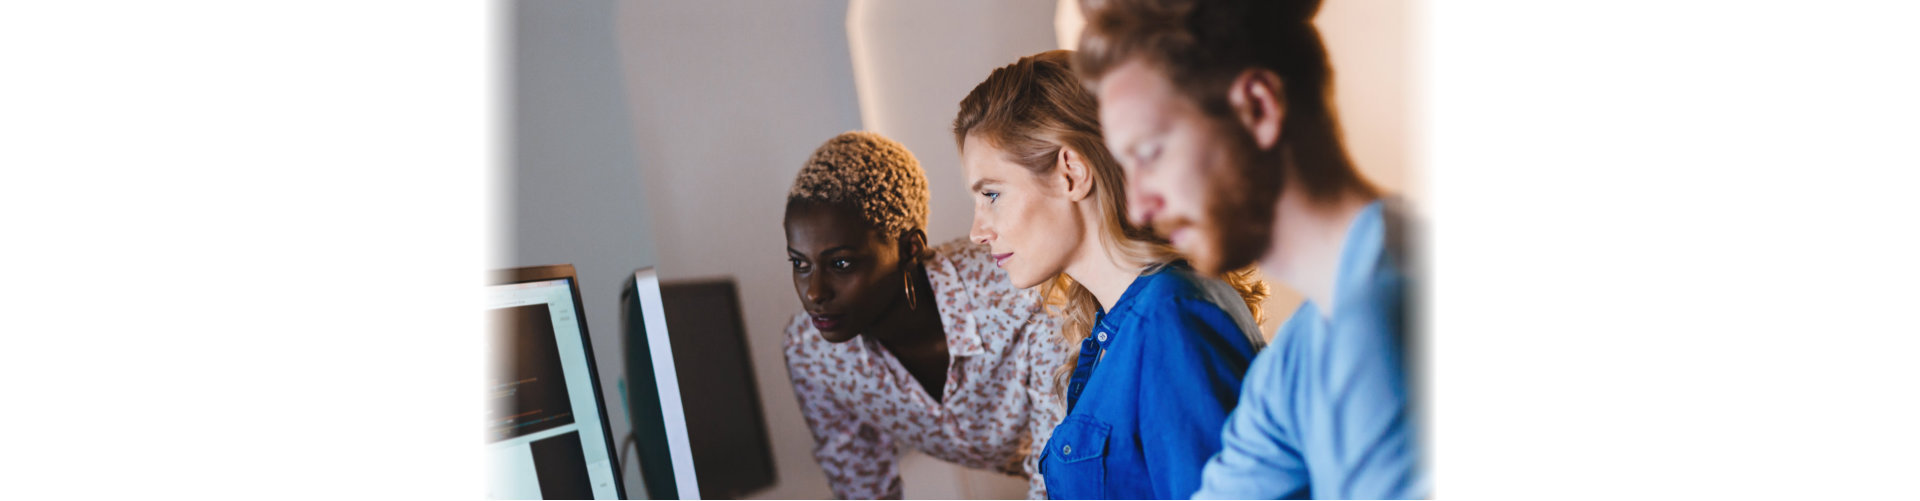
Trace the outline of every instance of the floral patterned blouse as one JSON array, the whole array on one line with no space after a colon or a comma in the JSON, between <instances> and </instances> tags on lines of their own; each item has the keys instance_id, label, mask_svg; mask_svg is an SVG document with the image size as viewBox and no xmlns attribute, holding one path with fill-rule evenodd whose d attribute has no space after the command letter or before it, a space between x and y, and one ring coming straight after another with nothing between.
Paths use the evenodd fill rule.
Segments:
<instances>
[{"instance_id":1,"label":"floral patterned blouse","mask_svg":"<svg viewBox=\"0 0 1920 501\"><path fill-rule=\"evenodd\" d=\"M1064 416L1064 404L1047 382L1069 354L1057 338L1058 322L1043 311L1041 298L1035 291L1015 289L984 247L960 239L933 248L933 257L925 263L945 329L950 357L942 402L932 397L891 353L864 335L840 344L825 342L804 311L796 314L785 333L785 357L801 410L817 444L813 452L836 496L843 498L900 498L903 488L897 464L901 445L956 464L1028 478L1030 498L1045 499L1045 484L1036 471L1038 451L1044 450L1047 437Z\"/></svg>"}]
</instances>

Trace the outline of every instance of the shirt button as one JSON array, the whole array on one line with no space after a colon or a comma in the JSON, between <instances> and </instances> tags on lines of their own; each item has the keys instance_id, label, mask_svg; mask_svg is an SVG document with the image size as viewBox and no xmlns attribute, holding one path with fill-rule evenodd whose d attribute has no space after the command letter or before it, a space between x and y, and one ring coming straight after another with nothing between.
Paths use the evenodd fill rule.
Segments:
<instances>
[{"instance_id":1,"label":"shirt button","mask_svg":"<svg viewBox=\"0 0 1920 501\"><path fill-rule=\"evenodd\" d=\"M1106 342L1108 338L1107 333L1103 332L1099 332L1096 337L1099 342Z\"/></svg>"},{"instance_id":2,"label":"shirt button","mask_svg":"<svg viewBox=\"0 0 1920 501\"><path fill-rule=\"evenodd\" d=\"M1070 445L1064 445L1062 450L1064 455L1065 454L1070 455L1072 451L1072 449Z\"/></svg>"}]
</instances>

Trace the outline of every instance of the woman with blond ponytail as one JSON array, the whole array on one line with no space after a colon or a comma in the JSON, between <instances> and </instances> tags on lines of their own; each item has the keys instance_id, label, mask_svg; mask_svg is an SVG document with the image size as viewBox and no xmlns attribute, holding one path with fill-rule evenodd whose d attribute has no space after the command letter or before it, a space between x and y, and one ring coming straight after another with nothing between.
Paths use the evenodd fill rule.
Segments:
<instances>
[{"instance_id":1,"label":"woman with blond ponytail","mask_svg":"<svg viewBox=\"0 0 1920 501\"><path fill-rule=\"evenodd\" d=\"M1056 371L1052 386L1067 400L1067 416L1048 436L1036 436L1033 442L1040 476L1051 499L1115 498L1152 499L1187 498L1198 488L1201 468L1221 447L1220 428L1236 403L1241 380L1262 340L1258 333L1259 304L1268 290L1246 270L1215 278L1199 274L1151 230L1128 223L1125 177L1103 142L1095 103L1069 67L1070 51L1048 51L995 70L962 101L953 127L975 208L970 238L989 247L992 257L1017 288L1039 287L1062 322L1061 349L1073 352Z\"/></svg>"}]
</instances>

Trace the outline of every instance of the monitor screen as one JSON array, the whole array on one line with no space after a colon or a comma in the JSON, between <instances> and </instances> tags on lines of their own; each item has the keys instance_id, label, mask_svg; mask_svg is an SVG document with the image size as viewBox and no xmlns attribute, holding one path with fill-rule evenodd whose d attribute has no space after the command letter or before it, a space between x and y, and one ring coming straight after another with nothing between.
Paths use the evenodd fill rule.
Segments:
<instances>
[{"instance_id":1,"label":"monitor screen","mask_svg":"<svg viewBox=\"0 0 1920 501\"><path fill-rule=\"evenodd\" d=\"M617 499L625 496L596 378L595 368L571 265L507 270L486 291L491 334L486 431L489 471L488 495L495 499Z\"/></svg>"}]
</instances>

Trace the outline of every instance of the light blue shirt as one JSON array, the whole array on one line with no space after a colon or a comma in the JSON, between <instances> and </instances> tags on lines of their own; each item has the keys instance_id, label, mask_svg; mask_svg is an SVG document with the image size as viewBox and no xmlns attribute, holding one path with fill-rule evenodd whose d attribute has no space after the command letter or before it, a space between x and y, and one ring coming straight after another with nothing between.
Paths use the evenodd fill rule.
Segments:
<instances>
[{"instance_id":1,"label":"light blue shirt","mask_svg":"<svg viewBox=\"0 0 1920 501\"><path fill-rule=\"evenodd\" d=\"M1400 499L1429 497L1431 481L1422 465L1419 423L1410 396L1406 301L1407 282L1398 221L1389 223L1382 201L1374 201L1353 220L1343 245L1333 293L1336 310L1329 318L1311 301L1302 304L1248 369L1238 403L1222 431L1222 450L1207 462L1196 499Z\"/></svg>"}]
</instances>

